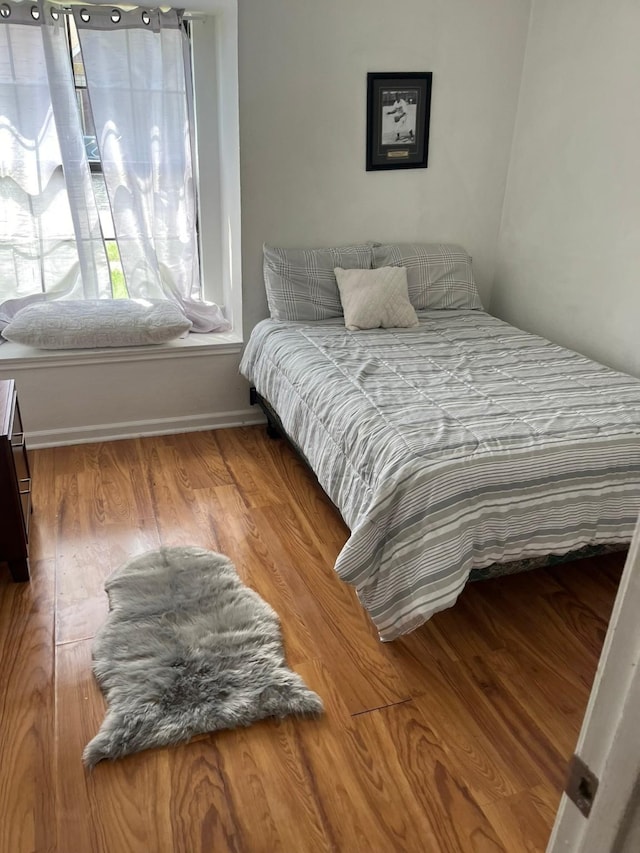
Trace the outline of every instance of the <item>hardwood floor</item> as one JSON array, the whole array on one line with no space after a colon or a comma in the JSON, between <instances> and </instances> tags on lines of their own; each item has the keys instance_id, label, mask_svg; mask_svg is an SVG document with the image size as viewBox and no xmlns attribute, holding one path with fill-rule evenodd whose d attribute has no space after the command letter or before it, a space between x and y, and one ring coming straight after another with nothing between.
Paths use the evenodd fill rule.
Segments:
<instances>
[{"instance_id":1,"label":"hardwood floor","mask_svg":"<svg viewBox=\"0 0 640 853\"><path fill-rule=\"evenodd\" d=\"M544 851L588 697L625 556L617 555L469 585L457 605L398 642L382 645L352 590L337 579L332 566L348 531L305 467L283 441L270 441L260 427L32 451L34 498L31 584L12 584L7 568L0 569L0 853L55 851L59 853L161 853L165 852L318 853L322 851L436 853ZM193 544L225 552L244 579L280 613L288 660L325 702L326 714L319 720L266 721L248 728L201 737L186 746L150 751L84 772L80 752L99 727L106 706L91 676L91 640L107 613L104 579L129 557L160 545Z\"/></svg>"}]
</instances>

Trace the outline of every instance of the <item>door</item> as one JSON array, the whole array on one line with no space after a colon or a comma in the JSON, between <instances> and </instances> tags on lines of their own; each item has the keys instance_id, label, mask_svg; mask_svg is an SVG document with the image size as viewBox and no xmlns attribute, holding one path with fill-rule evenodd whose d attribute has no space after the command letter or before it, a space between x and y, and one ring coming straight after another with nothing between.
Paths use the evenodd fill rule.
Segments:
<instances>
[{"instance_id":1,"label":"door","mask_svg":"<svg viewBox=\"0 0 640 853\"><path fill-rule=\"evenodd\" d=\"M547 853L636 853L640 850L640 524L639 520L625 566L576 750L579 761L575 763L577 800L581 800L586 817L565 793L562 798L549 844Z\"/></svg>"}]
</instances>

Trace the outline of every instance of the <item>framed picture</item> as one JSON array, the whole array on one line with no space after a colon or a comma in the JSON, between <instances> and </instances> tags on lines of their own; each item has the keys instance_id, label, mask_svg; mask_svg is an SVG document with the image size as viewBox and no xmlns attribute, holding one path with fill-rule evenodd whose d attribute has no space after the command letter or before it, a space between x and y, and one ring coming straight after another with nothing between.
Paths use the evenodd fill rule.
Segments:
<instances>
[{"instance_id":1,"label":"framed picture","mask_svg":"<svg viewBox=\"0 0 640 853\"><path fill-rule=\"evenodd\" d=\"M427 168L432 78L432 72L403 73L399 72L367 73L367 137L366 170L421 168Z\"/></svg>"}]
</instances>

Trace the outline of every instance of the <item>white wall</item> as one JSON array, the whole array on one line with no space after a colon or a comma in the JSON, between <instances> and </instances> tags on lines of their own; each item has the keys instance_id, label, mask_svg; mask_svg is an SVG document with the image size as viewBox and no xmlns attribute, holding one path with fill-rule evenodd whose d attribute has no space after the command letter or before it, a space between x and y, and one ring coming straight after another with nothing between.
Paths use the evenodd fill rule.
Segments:
<instances>
[{"instance_id":1,"label":"white wall","mask_svg":"<svg viewBox=\"0 0 640 853\"><path fill-rule=\"evenodd\" d=\"M228 347L229 353L212 355L197 349L135 355L132 360L125 360L117 350L112 351L101 364L91 353L88 359L80 355L69 361L66 353L60 360L54 352L45 358L11 367L0 358L0 379L15 379L29 447L36 447L144 435L195 430L259 422L262 418L258 409L249 407L248 384L238 373L238 345ZM0 346L0 356L4 347L17 346L7 344Z\"/></svg>"},{"instance_id":2,"label":"white wall","mask_svg":"<svg viewBox=\"0 0 640 853\"><path fill-rule=\"evenodd\" d=\"M530 0L400 0L385 4L362 0L239 0L240 114L244 303L246 331L267 314L262 278L262 242L283 246L339 245L359 240L448 240L461 242L472 255L482 296L488 301L494 270L495 252L529 16ZM429 164L426 170L365 172L366 107L366 74L370 71L433 71Z\"/></svg>"},{"instance_id":3,"label":"white wall","mask_svg":"<svg viewBox=\"0 0 640 853\"><path fill-rule=\"evenodd\" d=\"M499 258L491 308L499 316L621 370L640 376L640 2L633 0L534 0L499 246Z\"/></svg>"},{"instance_id":4,"label":"white wall","mask_svg":"<svg viewBox=\"0 0 640 853\"><path fill-rule=\"evenodd\" d=\"M472 255L482 297L488 303L528 24L530 0L398 0L387 5L358 0L238 0L244 337L267 313L262 274L262 242L285 246L323 246L362 240L460 241ZM33 444L85 439L230 424L257 417L247 406L247 386L237 373L239 355L209 355L183 359L100 365L29 367L16 371L0 360L0 379L14 375L18 380L26 426ZM367 71L433 71L429 168L420 170L365 172ZM187 7L209 10L220 5L220 0L193 0Z\"/></svg>"}]
</instances>

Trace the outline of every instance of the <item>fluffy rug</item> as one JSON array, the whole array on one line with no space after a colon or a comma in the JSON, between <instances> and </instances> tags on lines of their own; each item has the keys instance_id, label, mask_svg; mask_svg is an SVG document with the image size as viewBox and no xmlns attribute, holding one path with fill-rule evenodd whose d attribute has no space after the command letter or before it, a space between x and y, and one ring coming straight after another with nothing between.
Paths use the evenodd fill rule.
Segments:
<instances>
[{"instance_id":1,"label":"fluffy rug","mask_svg":"<svg viewBox=\"0 0 640 853\"><path fill-rule=\"evenodd\" d=\"M108 711L97 736L87 745L82 758L89 768L106 758L113 759L149 748L184 742L197 734L249 724L268 717L283 717L290 714L319 714L322 710L321 699L307 688L301 678L286 666L277 614L259 595L241 582L231 561L223 555L199 548L183 547L151 551L129 562L110 577L105 585L111 610L93 645L93 672L108 702Z\"/></svg>"}]
</instances>

